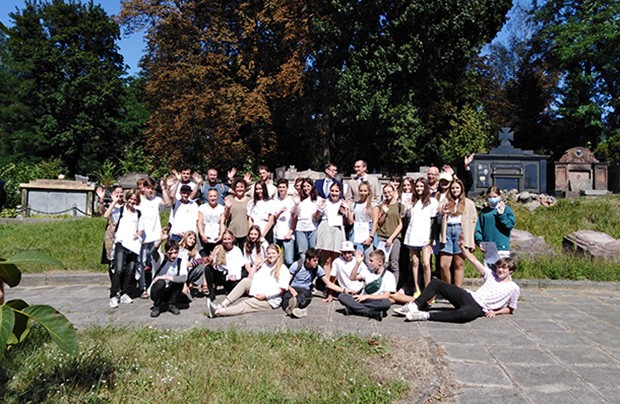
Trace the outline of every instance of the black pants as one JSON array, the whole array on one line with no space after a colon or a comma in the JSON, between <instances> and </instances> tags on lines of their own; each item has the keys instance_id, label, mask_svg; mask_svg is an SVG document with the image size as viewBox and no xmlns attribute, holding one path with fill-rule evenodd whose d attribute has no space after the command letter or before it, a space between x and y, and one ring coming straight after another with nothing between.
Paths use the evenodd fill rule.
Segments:
<instances>
[{"instance_id":1,"label":"black pants","mask_svg":"<svg viewBox=\"0 0 620 404\"><path fill-rule=\"evenodd\" d=\"M183 283L169 282L167 286L165 281L160 279L154 283L151 287L151 291L150 296L154 303L154 305L160 307L170 305L177 306L178 297L181 292L183 287Z\"/></svg>"},{"instance_id":2,"label":"black pants","mask_svg":"<svg viewBox=\"0 0 620 404\"><path fill-rule=\"evenodd\" d=\"M297 307L301 308L305 308L310 304L312 299L312 295L311 290L298 287L293 287L297 292L296 301L297 299ZM289 301L293 297L291 292L288 290L282 295L282 304L281 306L284 311L288 307Z\"/></svg>"},{"instance_id":3,"label":"black pants","mask_svg":"<svg viewBox=\"0 0 620 404\"><path fill-rule=\"evenodd\" d=\"M348 307L354 314L370 317L372 317L378 312L384 313L389 309L391 304L389 299L369 299L362 302L355 301L354 296L344 293L340 293L338 299L341 304Z\"/></svg>"},{"instance_id":4,"label":"black pants","mask_svg":"<svg viewBox=\"0 0 620 404\"><path fill-rule=\"evenodd\" d=\"M207 284L209 288L209 297L212 301L215 300L215 294L216 286L223 286L223 287L227 294L231 292L240 280L231 281L226 279L226 274L216 269L211 265L204 266L204 274ZM247 270L242 269L242 279L248 276Z\"/></svg>"},{"instance_id":5,"label":"black pants","mask_svg":"<svg viewBox=\"0 0 620 404\"><path fill-rule=\"evenodd\" d=\"M111 267L111 282L110 297L116 296L119 294L129 294L132 280L137 263L138 256L134 253L122 246L122 243L116 243L114 249L114 259L113 264Z\"/></svg>"},{"instance_id":6,"label":"black pants","mask_svg":"<svg viewBox=\"0 0 620 404\"><path fill-rule=\"evenodd\" d=\"M415 301L418 307L424 307L428 301L434 298L438 292L456 308L451 310L430 312L429 320L434 321L457 323L466 323L484 315L482 308L468 292L461 288L438 279L434 278Z\"/></svg>"}]
</instances>

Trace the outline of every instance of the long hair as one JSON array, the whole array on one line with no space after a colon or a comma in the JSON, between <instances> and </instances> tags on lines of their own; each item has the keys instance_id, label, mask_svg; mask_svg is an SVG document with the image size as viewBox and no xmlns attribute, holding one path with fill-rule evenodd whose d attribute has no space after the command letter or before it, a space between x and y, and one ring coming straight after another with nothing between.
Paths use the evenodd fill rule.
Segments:
<instances>
[{"instance_id":1,"label":"long hair","mask_svg":"<svg viewBox=\"0 0 620 404\"><path fill-rule=\"evenodd\" d=\"M310 178L304 178L301 183L300 198L302 200L304 200L309 197L313 202L317 200L318 196L318 193L314 186L314 181ZM303 187L305 183L306 183L310 184L311 188L311 190L309 194L305 194L303 188Z\"/></svg>"},{"instance_id":2,"label":"long hair","mask_svg":"<svg viewBox=\"0 0 620 404\"><path fill-rule=\"evenodd\" d=\"M283 258L281 249L278 245L274 244L270 244L267 248L267 250L273 250L277 252L278 253L278 257L275 263L272 268L270 273L272 277L279 281L280 268L282 267L283 263Z\"/></svg>"},{"instance_id":3,"label":"long hair","mask_svg":"<svg viewBox=\"0 0 620 404\"><path fill-rule=\"evenodd\" d=\"M447 194L447 199L446 206L449 212L450 216L458 216L463 214L465 210L466 200L465 189L463 183L460 179L454 179L450 184L449 190ZM459 197L455 199L452 193L452 185L456 183L460 185L461 189L461 193Z\"/></svg>"},{"instance_id":4,"label":"long hair","mask_svg":"<svg viewBox=\"0 0 620 404\"><path fill-rule=\"evenodd\" d=\"M253 225L249 228L248 232L248 236L246 238L244 247L245 251L248 255L252 255L252 250L254 250L258 253L260 252L260 248L262 241L262 236L260 227L257 225ZM254 242L250 241L249 233L253 231L254 229L259 235L258 239Z\"/></svg>"},{"instance_id":5,"label":"long hair","mask_svg":"<svg viewBox=\"0 0 620 404\"><path fill-rule=\"evenodd\" d=\"M366 213L368 216L372 216L372 203L373 195L372 190L367 182L363 182L359 184L358 189L358 190L363 186L367 188L368 190L368 196L365 202L365 207Z\"/></svg>"},{"instance_id":6,"label":"long hair","mask_svg":"<svg viewBox=\"0 0 620 404\"><path fill-rule=\"evenodd\" d=\"M333 181L329 188L330 194L333 187L337 187L340 192L340 197L338 198L342 198L343 192L342 186L341 186L339 182L335 181ZM331 202L331 195L329 195L328 198Z\"/></svg>"},{"instance_id":7,"label":"long hair","mask_svg":"<svg viewBox=\"0 0 620 404\"><path fill-rule=\"evenodd\" d=\"M189 231L185 232L179 244L181 248L188 250L188 256L193 259L196 256L197 252L198 238L197 234L193 231ZM189 248L188 247L188 240L191 235L193 235L195 239L195 243L193 247Z\"/></svg>"},{"instance_id":8,"label":"long hair","mask_svg":"<svg viewBox=\"0 0 620 404\"><path fill-rule=\"evenodd\" d=\"M254 185L252 198L255 205L259 200L268 201L269 197L267 185L264 181L260 180L259 180ZM257 187L261 188L263 192L263 195L261 199L259 199L257 192Z\"/></svg>"},{"instance_id":9,"label":"long hair","mask_svg":"<svg viewBox=\"0 0 620 404\"><path fill-rule=\"evenodd\" d=\"M224 265L225 267L226 263L226 251L222 244L218 244L214 249L213 253L214 255L214 264ZM229 235L234 241L235 237L231 230L227 229L222 233L222 237L223 239L224 235Z\"/></svg>"},{"instance_id":10,"label":"long hair","mask_svg":"<svg viewBox=\"0 0 620 404\"><path fill-rule=\"evenodd\" d=\"M425 207L430 204L430 188L427 179L422 176L414 181L413 185L412 194L412 201L414 205L419 201L422 201L422 206ZM419 183L422 183L424 186L423 194L419 197L415 190L415 186Z\"/></svg>"}]
</instances>

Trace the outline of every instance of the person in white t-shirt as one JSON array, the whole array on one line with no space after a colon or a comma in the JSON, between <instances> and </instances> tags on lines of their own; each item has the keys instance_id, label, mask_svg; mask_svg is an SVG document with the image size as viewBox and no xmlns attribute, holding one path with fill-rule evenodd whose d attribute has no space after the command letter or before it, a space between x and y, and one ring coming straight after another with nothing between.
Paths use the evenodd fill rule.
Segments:
<instances>
[{"instance_id":1,"label":"person in white t-shirt","mask_svg":"<svg viewBox=\"0 0 620 404\"><path fill-rule=\"evenodd\" d=\"M141 212L135 208L140 202L140 193L136 190L131 190L126 192L125 196L126 202L119 212L119 216L114 235L114 264L111 279L110 297L109 306L112 308L118 308L119 302L128 304L133 302L131 298L128 294L142 244L142 238L144 231L144 223L141 217ZM105 218L109 218L116 206L124 204L122 198L118 198L109 206L104 215Z\"/></svg>"},{"instance_id":2,"label":"person in white t-shirt","mask_svg":"<svg viewBox=\"0 0 620 404\"><path fill-rule=\"evenodd\" d=\"M246 261L243 253L240 248L234 245L235 235L228 229L223 232L221 244L217 245L212 252L209 260L211 264L204 267L204 274L207 281L207 286L210 300L215 300L215 290L216 286L223 286L227 294L244 278L248 276L248 272L245 267Z\"/></svg>"},{"instance_id":3,"label":"person in white t-shirt","mask_svg":"<svg viewBox=\"0 0 620 404\"><path fill-rule=\"evenodd\" d=\"M362 280L365 285L360 295L352 295L341 293L338 297L339 302L344 306L345 315L354 314L368 317L376 320L381 321L391 306L390 295L396 293L396 283L394 275L384 266L385 260L385 253L381 250L376 250L370 253L368 261L368 268L363 268L358 272L359 267L353 269L351 273L350 280ZM356 251L355 260L361 263L364 259L364 255L360 250Z\"/></svg>"},{"instance_id":4,"label":"person in white t-shirt","mask_svg":"<svg viewBox=\"0 0 620 404\"><path fill-rule=\"evenodd\" d=\"M155 190L155 182L150 178L145 178L141 180L143 196L137 209L141 211L144 224L144 237L138 263L138 269L140 273L139 285L142 292L141 298L145 299L149 297L146 291L146 285L150 283L150 276L152 265L152 251L155 243L159 240L162 229L160 215L160 210L164 207L169 205L164 202L161 197L157 196Z\"/></svg>"},{"instance_id":5,"label":"person in white t-shirt","mask_svg":"<svg viewBox=\"0 0 620 404\"><path fill-rule=\"evenodd\" d=\"M278 192L277 197L273 200L274 208L274 217L275 223L273 229L274 242L282 248L285 264L290 267L294 260L295 246L293 223L293 216L296 212L297 206L293 198L288 196L288 181L282 178L277 181L277 188Z\"/></svg>"},{"instance_id":6,"label":"person in white t-shirt","mask_svg":"<svg viewBox=\"0 0 620 404\"><path fill-rule=\"evenodd\" d=\"M198 209L198 229L202 242L203 250L200 252L205 255L209 255L220 241L225 228L225 207L218 203L219 195L217 189L211 189L207 191L207 203L203 203Z\"/></svg>"},{"instance_id":7,"label":"person in white t-shirt","mask_svg":"<svg viewBox=\"0 0 620 404\"><path fill-rule=\"evenodd\" d=\"M153 252L153 257L156 262L154 277L151 285L148 290L149 295L153 301L150 317L158 317L162 311L168 311L175 315L181 314L177 306L179 296L187 279L187 260L179 257L180 248L178 243L174 240L168 240L165 246L165 254L161 254L159 250L159 245L163 240L156 242L156 247Z\"/></svg>"},{"instance_id":8,"label":"person in white t-shirt","mask_svg":"<svg viewBox=\"0 0 620 404\"><path fill-rule=\"evenodd\" d=\"M516 308L521 289L512 279L512 275L516 269L514 261L510 258L501 258L495 264L495 271L493 271L477 259L464 245L463 236L460 236L459 247L466 259L470 261L485 281L481 287L474 292L466 290L438 279L433 279L418 298L399 309L394 310L397 314L406 315L406 321L436 321L456 323L465 323L480 317L492 318L497 315L512 314ZM434 298L438 292L454 306L454 310L432 311L420 311L427 308L427 302Z\"/></svg>"},{"instance_id":9,"label":"person in white t-shirt","mask_svg":"<svg viewBox=\"0 0 620 404\"><path fill-rule=\"evenodd\" d=\"M188 185L183 185L180 191L181 199L175 202L172 207L169 220L170 226L169 237L177 242L181 240L185 232L190 231L198 232L197 224L198 222L198 204L190 199L191 189Z\"/></svg>"},{"instance_id":10,"label":"person in white t-shirt","mask_svg":"<svg viewBox=\"0 0 620 404\"><path fill-rule=\"evenodd\" d=\"M290 275L287 267L283 263L283 259L279 247L272 243L267 249L267 254L266 258L252 278L245 278L239 282L235 288L227 295L221 305L207 299L208 315L211 318L218 316L230 316L244 314L259 311L271 310L280 307L282 300L282 294L288 289L289 285ZM237 304L231 305L247 293L251 297Z\"/></svg>"},{"instance_id":11,"label":"person in white t-shirt","mask_svg":"<svg viewBox=\"0 0 620 404\"><path fill-rule=\"evenodd\" d=\"M260 180L254 184L252 197L247 206L247 214L250 226L257 225L260 229L261 233L261 237L269 242L272 240L272 235L271 230L274 223L274 214L272 202L267 190L267 186L265 182Z\"/></svg>"}]
</instances>

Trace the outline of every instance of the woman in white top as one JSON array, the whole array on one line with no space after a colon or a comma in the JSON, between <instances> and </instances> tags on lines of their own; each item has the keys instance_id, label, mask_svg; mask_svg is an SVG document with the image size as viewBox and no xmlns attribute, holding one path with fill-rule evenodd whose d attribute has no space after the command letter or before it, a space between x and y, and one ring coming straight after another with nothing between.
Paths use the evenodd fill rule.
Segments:
<instances>
[{"instance_id":1,"label":"woman in white top","mask_svg":"<svg viewBox=\"0 0 620 404\"><path fill-rule=\"evenodd\" d=\"M204 272L207 282L210 300L215 300L215 286L223 286L226 292L230 292L239 282L242 279L248 275L245 266L246 261L240 248L234 245L235 237L233 233L227 229L222 236L222 243L215 248L209 258L212 264L205 266Z\"/></svg>"},{"instance_id":2,"label":"woman in white top","mask_svg":"<svg viewBox=\"0 0 620 404\"><path fill-rule=\"evenodd\" d=\"M359 186L359 199L354 204L352 208L349 212L349 223L353 223L352 233L350 239L354 244L357 250L363 251L365 256L365 260L368 261L369 254L373 251L376 243L376 233L378 225L379 209L377 204L373 200L372 192L368 183L362 182Z\"/></svg>"},{"instance_id":3,"label":"woman in white top","mask_svg":"<svg viewBox=\"0 0 620 404\"><path fill-rule=\"evenodd\" d=\"M342 191L340 183L335 181L330 185L329 192L329 198L319 202L319 210L321 213L321 222L318 228L316 249L321 250L321 259L325 273L330 274L332 262L339 257L339 253L342 243L345 239L344 226L348 223L350 209L348 203L342 198Z\"/></svg>"},{"instance_id":4,"label":"woman in white top","mask_svg":"<svg viewBox=\"0 0 620 404\"><path fill-rule=\"evenodd\" d=\"M414 284L414 298L417 298L421 293L419 282L419 270L420 258L422 261L424 286L428 285L431 278L430 257L432 252L431 241L431 230L432 224L438 213L438 201L430 196L430 188L426 178L418 178L414 183L414 191L411 199L407 206L409 222L405 236L404 243L409 248L411 255L412 269Z\"/></svg>"},{"instance_id":5,"label":"woman in white top","mask_svg":"<svg viewBox=\"0 0 620 404\"><path fill-rule=\"evenodd\" d=\"M126 203L121 209L114 236L114 263L112 270L110 296L109 306L113 308L118 307L119 302L128 304L133 302L128 293L137 263L138 255L140 251L142 243L142 236L144 232L144 223L141 217L141 213L135 208L140 202L140 193L136 190L130 190L125 193ZM109 217L116 206L123 204L123 198L117 196L117 198L108 208L104 214L105 219Z\"/></svg>"},{"instance_id":6,"label":"woman in white top","mask_svg":"<svg viewBox=\"0 0 620 404\"><path fill-rule=\"evenodd\" d=\"M269 197L267 185L264 181L261 180L256 182L253 188L253 195L247 206L247 213L249 220L249 226L256 225L260 228L261 234L261 238L271 241L272 237L271 229L274 223L274 215L272 201Z\"/></svg>"},{"instance_id":7,"label":"woman in white top","mask_svg":"<svg viewBox=\"0 0 620 404\"><path fill-rule=\"evenodd\" d=\"M207 203L203 203L198 210L198 229L202 243L203 248L200 254L209 255L220 241L225 228L225 209L223 205L218 204L219 195L218 190L214 188L209 190L206 195L207 199Z\"/></svg>"},{"instance_id":8,"label":"woman in white top","mask_svg":"<svg viewBox=\"0 0 620 404\"><path fill-rule=\"evenodd\" d=\"M245 262L245 268L248 273L248 277L252 278L253 274L252 269L255 263L263 261L266 255L266 250L269 244L269 243L261 237L261 229L256 224L250 227L244 246L243 251Z\"/></svg>"},{"instance_id":9,"label":"woman in white top","mask_svg":"<svg viewBox=\"0 0 620 404\"><path fill-rule=\"evenodd\" d=\"M258 311L271 310L280 307L282 299L282 294L288 289L289 285L290 275L287 268L283 263L283 258L279 247L272 243L267 249L267 255L264 261L256 271L253 278L245 278L227 295L221 305L212 302L207 299L208 313L208 317L223 316L230 316L244 314ZM229 306L247 293L251 297L237 304Z\"/></svg>"},{"instance_id":10,"label":"woman in white top","mask_svg":"<svg viewBox=\"0 0 620 404\"><path fill-rule=\"evenodd\" d=\"M310 248L315 248L317 237L317 225L321 214L318 209L318 195L313 182L310 178L305 178L301 180L300 200L294 221L295 225L295 233L296 243L300 259L305 260L305 252Z\"/></svg>"}]
</instances>

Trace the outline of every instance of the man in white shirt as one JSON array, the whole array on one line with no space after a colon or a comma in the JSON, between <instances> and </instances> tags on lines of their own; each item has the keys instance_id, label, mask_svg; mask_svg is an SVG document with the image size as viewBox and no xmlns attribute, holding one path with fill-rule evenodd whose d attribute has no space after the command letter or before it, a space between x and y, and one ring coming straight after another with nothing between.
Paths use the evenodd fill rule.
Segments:
<instances>
[{"instance_id":1,"label":"man in white shirt","mask_svg":"<svg viewBox=\"0 0 620 404\"><path fill-rule=\"evenodd\" d=\"M359 197L359 193L358 189L360 184L364 182L368 183L373 196L373 200L380 201L382 194L381 187L377 178L373 176L368 175L367 170L367 163L363 160L359 160L354 163L354 168L356 175L347 182L347 188L345 196L346 200L356 202Z\"/></svg>"},{"instance_id":2,"label":"man in white shirt","mask_svg":"<svg viewBox=\"0 0 620 404\"><path fill-rule=\"evenodd\" d=\"M370 253L368 262L370 267L359 272L354 269L350 275L351 280L360 280L364 282L364 288L360 294L356 295L350 295L341 293L338 297L339 302L344 306L345 311L345 315L354 314L368 317L381 322L389 309L391 304L390 299L390 295L396 292L396 282L393 274L385 268L384 264L385 260L385 253L381 250L376 250ZM360 251L356 251L355 260L360 262L364 260L364 254Z\"/></svg>"},{"instance_id":3,"label":"man in white shirt","mask_svg":"<svg viewBox=\"0 0 620 404\"><path fill-rule=\"evenodd\" d=\"M363 283L357 280L352 280L351 275L354 269L358 273L367 269L367 268L363 261L354 260L355 247L353 243L349 241L343 241L340 248L341 256L333 261L331 271L331 278L336 280L339 285L344 288L359 293L363 287Z\"/></svg>"},{"instance_id":4,"label":"man in white shirt","mask_svg":"<svg viewBox=\"0 0 620 404\"><path fill-rule=\"evenodd\" d=\"M193 189L187 185L182 185L180 191L181 199L175 202L172 208L169 220L170 226L170 239L180 242L185 232L189 231L193 231L198 234L197 224L198 218L198 204L195 202L189 199Z\"/></svg>"}]
</instances>

